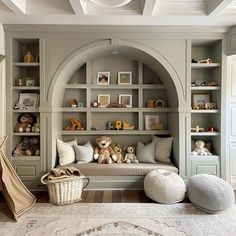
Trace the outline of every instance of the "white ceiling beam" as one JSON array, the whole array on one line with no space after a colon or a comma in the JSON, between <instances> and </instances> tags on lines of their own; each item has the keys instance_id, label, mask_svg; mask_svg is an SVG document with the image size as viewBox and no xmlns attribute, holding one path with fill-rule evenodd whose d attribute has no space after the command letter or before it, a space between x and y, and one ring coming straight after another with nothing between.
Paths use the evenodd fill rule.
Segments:
<instances>
[{"instance_id":1,"label":"white ceiling beam","mask_svg":"<svg viewBox=\"0 0 236 236\"><path fill-rule=\"evenodd\" d=\"M16 14L25 14L26 12L26 1L28 0L1 0L2 2L3 3L12 11Z\"/></svg>"},{"instance_id":2,"label":"white ceiling beam","mask_svg":"<svg viewBox=\"0 0 236 236\"><path fill-rule=\"evenodd\" d=\"M152 16L157 4L157 1L159 0L145 0L145 2L143 8L143 12L142 14L146 16Z\"/></svg>"},{"instance_id":3,"label":"white ceiling beam","mask_svg":"<svg viewBox=\"0 0 236 236\"><path fill-rule=\"evenodd\" d=\"M221 13L233 0L219 0L217 1L207 0L207 6L208 10L207 15L210 16L215 16Z\"/></svg>"},{"instance_id":4,"label":"white ceiling beam","mask_svg":"<svg viewBox=\"0 0 236 236\"><path fill-rule=\"evenodd\" d=\"M73 10L76 16L77 15L86 15L86 3L84 1L80 0L69 0L70 3Z\"/></svg>"}]
</instances>

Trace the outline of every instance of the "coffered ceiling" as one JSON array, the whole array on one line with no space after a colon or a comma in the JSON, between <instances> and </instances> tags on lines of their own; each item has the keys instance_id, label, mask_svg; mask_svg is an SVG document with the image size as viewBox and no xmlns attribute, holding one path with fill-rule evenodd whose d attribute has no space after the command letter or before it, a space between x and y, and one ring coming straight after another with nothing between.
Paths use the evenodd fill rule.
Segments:
<instances>
[{"instance_id":1,"label":"coffered ceiling","mask_svg":"<svg viewBox=\"0 0 236 236\"><path fill-rule=\"evenodd\" d=\"M172 26L177 25L186 26L229 26L236 25L236 0L0 0L0 23L7 24L53 24L100 25L165 25Z\"/></svg>"}]
</instances>

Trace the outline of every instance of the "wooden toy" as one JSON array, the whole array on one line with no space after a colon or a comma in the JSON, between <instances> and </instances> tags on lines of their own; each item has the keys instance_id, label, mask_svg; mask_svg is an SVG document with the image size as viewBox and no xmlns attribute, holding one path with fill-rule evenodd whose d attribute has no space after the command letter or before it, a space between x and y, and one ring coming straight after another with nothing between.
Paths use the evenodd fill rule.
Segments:
<instances>
[{"instance_id":1,"label":"wooden toy","mask_svg":"<svg viewBox=\"0 0 236 236\"><path fill-rule=\"evenodd\" d=\"M199 128L201 127L197 126L193 128L191 128L191 132L203 132L204 130L204 128Z\"/></svg>"}]
</instances>

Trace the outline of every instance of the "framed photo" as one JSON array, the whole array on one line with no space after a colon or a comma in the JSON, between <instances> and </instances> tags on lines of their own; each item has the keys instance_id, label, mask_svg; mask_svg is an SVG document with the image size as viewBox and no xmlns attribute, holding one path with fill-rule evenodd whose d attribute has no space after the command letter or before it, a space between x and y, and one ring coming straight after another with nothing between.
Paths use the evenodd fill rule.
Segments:
<instances>
[{"instance_id":1,"label":"framed photo","mask_svg":"<svg viewBox=\"0 0 236 236\"><path fill-rule=\"evenodd\" d=\"M99 107L108 107L110 103L110 94L98 94L98 101Z\"/></svg>"},{"instance_id":2,"label":"framed photo","mask_svg":"<svg viewBox=\"0 0 236 236\"><path fill-rule=\"evenodd\" d=\"M157 115L145 115L145 130L149 130L156 129L156 127L159 123L159 116Z\"/></svg>"},{"instance_id":3,"label":"framed photo","mask_svg":"<svg viewBox=\"0 0 236 236\"><path fill-rule=\"evenodd\" d=\"M110 72L98 72L97 79L97 85L109 85L110 81Z\"/></svg>"},{"instance_id":4,"label":"framed photo","mask_svg":"<svg viewBox=\"0 0 236 236\"><path fill-rule=\"evenodd\" d=\"M211 97L210 94L193 94L192 97L192 108L195 109L203 109L205 108L205 104L208 103L212 102L211 101Z\"/></svg>"},{"instance_id":5,"label":"framed photo","mask_svg":"<svg viewBox=\"0 0 236 236\"><path fill-rule=\"evenodd\" d=\"M118 84L122 85L122 84L126 85L125 84L129 85L127 84L132 84L132 72L120 71L122 72L118 72Z\"/></svg>"},{"instance_id":6,"label":"framed photo","mask_svg":"<svg viewBox=\"0 0 236 236\"><path fill-rule=\"evenodd\" d=\"M25 109L34 109L38 107L38 103L39 95L36 93L20 93L19 98L19 102L18 100L19 105L23 107Z\"/></svg>"},{"instance_id":7,"label":"framed photo","mask_svg":"<svg viewBox=\"0 0 236 236\"><path fill-rule=\"evenodd\" d=\"M32 79L26 79L26 84L25 82L26 86L35 86L35 81Z\"/></svg>"},{"instance_id":8,"label":"framed photo","mask_svg":"<svg viewBox=\"0 0 236 236\"><path fill-rule=\"evenodd\" d=\"M119 94L119 104L121 104L125 107L132 107L132 95L128 94Z\"/></svg>"}]
</instances>

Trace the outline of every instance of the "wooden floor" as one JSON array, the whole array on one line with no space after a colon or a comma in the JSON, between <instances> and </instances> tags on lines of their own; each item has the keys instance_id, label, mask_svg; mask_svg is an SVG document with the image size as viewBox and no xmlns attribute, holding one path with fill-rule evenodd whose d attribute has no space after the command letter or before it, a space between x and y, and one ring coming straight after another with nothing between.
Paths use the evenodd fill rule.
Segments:
<instances>
[{"instance_id":1,"label":"wooden floor","mask_svg":"<svg viewBox=\"0 0 236 236\"><path fill-rule=\"evenodd\" d=\"M142 190L120 190L111 191L113 190L100 191L96 190L98 191L83 191L82 194L82 201L80 202L89 203L149 203L153 202L152 200L148 198ZM49 200L48 193L46 192L34 192L34 194L37 198L40 203L48 202Z\"/></svg>"}]
</instances>

